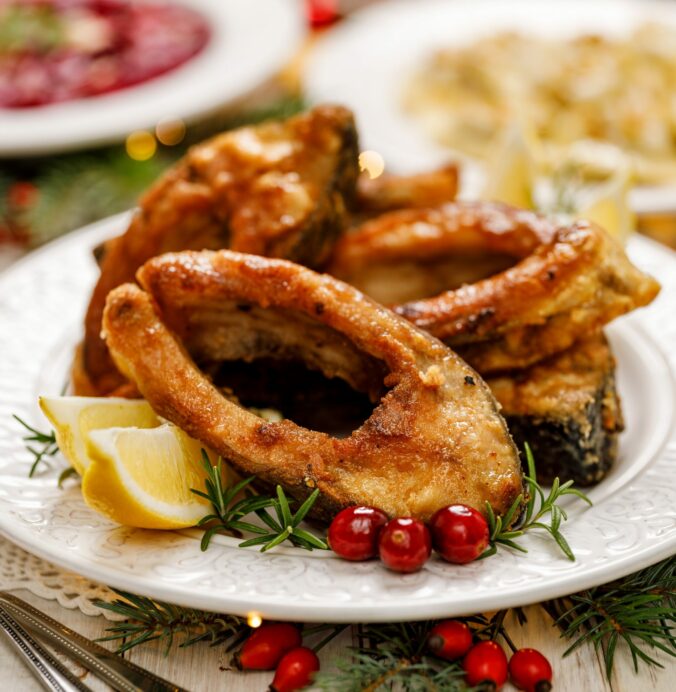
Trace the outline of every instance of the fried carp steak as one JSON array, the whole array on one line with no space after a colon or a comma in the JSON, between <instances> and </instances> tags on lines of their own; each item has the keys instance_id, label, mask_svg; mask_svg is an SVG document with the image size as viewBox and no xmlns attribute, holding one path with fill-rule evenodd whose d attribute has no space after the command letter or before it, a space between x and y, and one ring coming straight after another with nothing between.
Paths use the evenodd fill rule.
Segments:
<instances>
[{"instance_id":1,"label":"fried carp steak","mask_svg":"<svg viewBox=\"0 0 676 692\"><path fill-rule=\"evenodd\" d=\"M528 442L537 462L538 479L549 484L557 477L563 482L573 480L577 485L588 486L600 481L611 467L616 457L618 437L624 426L615 380L615 360L605 336L598 334L576 344L569 349L525 369L487 378L486 382L502 407L501 411L519 448Z\"/></svg>"},{"instance_id":2,"label":"fried carp steak","mask_svg":"<svg viewBox=\"0 0 676 692\"><path fill-rule=\"evenodd\" d=\"M100 259L100 276L90 301L85 320L85 337L74 367L73 384L76 393L107 395L124 386L124 380L114 367L100 334L102 314L107 293L120 284L134 280L137 269L149 258L169 251L229 248L262 255L287 258L311 266L318 266L327 259L335 241L348 223L348 210L355 198L358 173L358 141L351 111L338 106L320 106L283 122L273 121L229 131L195 146L157 181L143 197L127 231L121 236L106 243Z\"/></svg>"},{"instance_id":3,"label":"fried carp steak","mask_svg":"<svg viewBox=\"0 0 676 692\"><path fill-rule=\"evenodd\" d=\"M659 290L659 283L633 266L619 243L598 226L586 221L576 221L564 226L538 214L497 203L457 201L434 208L400 210L381 215L340 239L328 271L353 285L380 302L390 305L396 312L450 345L482 374L522 368L565 349L622 314L650 303ZM485 272L478 281L469 278L478 272Z\"/></svg>"},{"instance_id":4,"label":"fried carp steak","mask_svg":"<svg viewBox=\"0 0 676 692\"><path fill-rule=\"evenodd\" d=\"M355 504L375 505L393 516L414 516L425 520L444 505L460 502L484 511L487 501L498 515L504 513L523 490L519 456L491 392L476 372L445 345L343 282L290 262L226 251L172 253L148 261L137 273L139 285L125 284L109 292L103 322L105 340L119 368L138 388L156 412L223 456L241 473L256 475L263 484L279 484L299 500L318 487L321 492L314 515L329 521L338 509ZM223 395L199 365L233 361L255 361L262 358L302 361L328 378L340 378L375 401L375 407L365 422L343 439L300 426L289 419L269 423Z\"/></svg>"}]
</instances>

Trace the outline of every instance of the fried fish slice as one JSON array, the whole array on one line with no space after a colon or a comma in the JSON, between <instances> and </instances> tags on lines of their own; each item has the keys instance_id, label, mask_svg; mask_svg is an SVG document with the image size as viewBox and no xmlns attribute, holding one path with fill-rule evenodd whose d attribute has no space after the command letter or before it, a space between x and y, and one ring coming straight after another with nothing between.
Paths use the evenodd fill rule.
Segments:
<instances>
[{"instance_id":1,"label":"fried fish slice","mask_svg":"<svg viewBox=\"0 0 676 692\"><path fill-rule=\"evenodd\" d=\"M358 179L356 204L358 215L371 216L393 210L409 208L422 208L440 205L454 200L458 190L458 167L454 164L449 164L435 170L404 176L385 174L372 179L363 173Z\"/></svg>"},{"instance_id":2,"label":"fried fish slice","mask_svg":"<svg viewBox=\"0 0 676 692\"><path fill-rule=\"evenodd\" d=\"M498 401L511 433L519 445L529 444L538 463L538 480L550 484L557 477L563 482L573 479L576 485L587 486L600 482L616 460L619 433L623 430L622 412L615 379L615 360L603 333L579 342L563 352L550 357L526 369L489 377L485 380Z\"/></svg>"},{"instance_id":3,"label":"fried fish slice","mask_svg":"<svg viewBox=\"0 0 676 692\"><path fill-rule=\"evenodd\" d=\"M352 284L451 346L482 374L526 367L552 354L560 352L622 314L651 302L659 290L659 284L632 265L621 246L601 228L584 220L561 226L535 213L500 204L484 202L454 202L436 208L398 211L376 217L340 240L329 268L331 274ZM482 272L480 281L471 276L476 270Z\"/></svg>"},{"instance_id":4,"label":"fried fish slice","mask_svg":"<svg viewBox=\"0 0 676 692\"><path fill-rule=\"evenodd\" d=\"M314 267L325 261L347 221L347 209L353 201L358 173L358 145L353 116L349 110L336 106L322 106L282 122L271 122L229 131L192 148L185 157L160 178L143 197L138 210L125 234L107 243L100 263L101 273L86 314L84 343L75 363L73 382L76 393L106 395L123 385L124 380L115 369L100 335L102 312L107 294L114 287L133 280L137 269L149 258L168 251L229 248L262 255L288 258Z\"/></svg>"},{"instance_id":5,"label":"fried fish slice","mask_svg":"<svg viewBox=\"0 0 676 692\"><path fill-rule=\"evenodd\" d=\"M169 254L148 261L138 273L140 286L126 284L109 293L103 323L105 339L119 368L136 386L157 412L228 459L242 474L255 474L265 484L279 484L300 500L316 487L322 492L315 516L329 520L338 509L354 504L376 505L391 515L429 518L438 508L459 501L483 511L488 501L496 513L504 513L523 488L518 454L491 393L479 376L446 346L344 283L289 262L225 251ZM328 377L339 377L379 401L368 420L342 440L298 425L289 419L268 423L222 395L198 367L199 362L265 358L299 358Z\"/></svg>"}]
</instances>

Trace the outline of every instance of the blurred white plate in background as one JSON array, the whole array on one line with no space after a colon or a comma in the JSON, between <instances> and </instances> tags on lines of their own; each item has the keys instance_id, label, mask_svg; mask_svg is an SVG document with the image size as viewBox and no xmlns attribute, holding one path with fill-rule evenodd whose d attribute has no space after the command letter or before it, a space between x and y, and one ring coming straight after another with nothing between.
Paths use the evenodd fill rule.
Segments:
<instances>
[{"instance_id":1,"label":"blurred white plate in background","mask_svg":"<svg viewBox=\"0 0 676 692\"><path fill-rule=\"evenodd\" d=\"M46 154L121 141L132 131L147 128L152 129L162 118L179 118L188 122L213 113L220 107L248 93L285 66L299 48L304 35L304 19L301 3L284 0L175 0L193 8L206 18L212 33L209 43L202 52L174 70L143 83L110 94L28 109L0 109L0 157Z\"/></svg>"},{"instance_id":2,"label":"blurred white plate in background","mask_svg":"<svg viewBox=\"0 0 676 692\"><path fill-rule=\"evenodd\" d=\"M327 101L339 102L353 109L357 117L362 147L379 151L390 170L404 172L434 167L453 159L463 161L463 187L470 196L481 188L482 170L478 163L434 141L412 117L406 114L401 106L401 91L407 80L435 50L468 44L479 38L505 29L554 38L565 38L592 31L605 36L625 36L645 21L676 25L676 3L653 0L474 0L397 0L378 4L351 16L319 42L308 62L304 77L306 93L312 102ZM676 186L634 188L630 201L636 212L676 210Z\"/></svg>"}]
</instances>

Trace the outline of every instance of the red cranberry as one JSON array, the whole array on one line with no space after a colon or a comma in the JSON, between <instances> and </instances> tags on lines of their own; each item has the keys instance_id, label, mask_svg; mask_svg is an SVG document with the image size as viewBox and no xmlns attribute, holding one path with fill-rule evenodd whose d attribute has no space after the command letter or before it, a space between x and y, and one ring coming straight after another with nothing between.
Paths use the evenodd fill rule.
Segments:
<instances>
[{"instance_id":1,"label":"red cranberry","mask_svg":"<svg viewBox=\"0 0 676 692\"><path fill-rule=\"evenodd\" d=\"M396 518L387 523L380 534L379 543L379 552L380 558L387 567L395 571L406 573L417 571L422 567L429 557L431 552L431 540L429 531L422 521L412 518Z\"/></svg>"},{"instance_id":2,"label":"red cranberry","mask_svg":"<svg viewBox=\"0 0 676 692\"><path fill-rule=\"evenodd\" d=\"M481 555L489 544L489 531L487 522L480 512L470 507L460 504L456 504L441 509L435 513L430 522L430 526L434 547L444 559L452 563L461 564L471 562Z\"/></svg>"},{"instance_id":3,"label":"red cranberry","mask_svg":"<svg viewBox=\"0 0 676 692\"><path fill-rule=\"evenodd\" d=\"M436 624L431 630L428 636L428 647L433 654L441 658L448 660L453 660L461 657L465 655L472 645L472 633L468 626L463 622L456 620L446 620Z\"/></svg>"},{"instance_id":4,"label":"red cranberry","mask_svg":"<svg viewBox=\"0 0 676 692\"><path fill-rule=\"evenodd\" d=\"M310 648L300 647L290 651L279 661L270 690L274 692L293 692L304 688L311 684L315 672L319 670L320 664L316 655Z\"/></svg>"},{"instance_id":5,"label":"red cranberry","mask_svg":"<svg viewBox=\"0 0 676 692\"><path fill-rule=\"evenodd\" d=\"M525 692L549 692L552 688L551 682L552 678L552 668L546 657L536 650L531 648L524 648L516 651L512 656L509 662L509 674L514 685Z\"/></svg>"},{"instance_id":6,"label":"red cranberry","mask_svg":"<svg viewBox=\"0 0 676 692\"><path fill-rule=\"evenodd\" d=\"M462 664L465 671L465 679L470 686L485 685L493 685L495 689L499 689L506 683L508 666L505 654L501 647L495 641L482 641L471 648L465 656Z\"/></svg>"},{"instance_id":7,"label":"red cranberry","mask_svg":"<svg viewBox=\"0 0 676 692\"><path fill-rule=\"evenodd\" d=\"M341 557L347 560L358 561L366 560L378 556L378 537L382 528L388 521L387 515L379 509L366 506L354 506L344 509L335 516L329 528L328 539L331 549Z\"/></svg>"},{"instance_id":8,"label":"red cranberry","mask_svg":"<svg viewBox=\"0 0 676 692\"><path fill-rule=\"evenodd\" d=\"M255 630L245 641L239 653L235 656L234 663L237 667L246 670L272 670L286 653L302 644L302 637L297 627L287 623L265 623Z\"/></svg>"}]
</instances>

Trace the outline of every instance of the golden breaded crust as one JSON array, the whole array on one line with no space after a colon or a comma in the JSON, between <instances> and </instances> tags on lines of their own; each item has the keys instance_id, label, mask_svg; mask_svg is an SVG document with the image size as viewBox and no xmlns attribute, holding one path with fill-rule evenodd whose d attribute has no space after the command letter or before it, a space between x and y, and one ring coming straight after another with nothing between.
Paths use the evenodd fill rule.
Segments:
<instances>
[{"instance_id":1,"label":"golden breaded crust","mask_svg":"<svg viewBox=\"0 0 676 692\"><path fill-rule=\"evenodd\" d=\"M226 251L170 254L150 260L138 273L139 287L128 283L109 293L103 323L105 339L120 370L138 387L155 411L224 456L242 473L256 475L264 483L279 483L299 499L318 487L322 494L316 511L327 520L340 508L354 504L376 505L391 515L428 518L439 508L458 501L482 510L489 501L497 514L503 513L523 490L518 454L490 392L479 376L446 346L346 284L292 263ZM342 377L356 388L382 397L370 417L347 438L341 439L301 427L290 420L268 423L223 396L196 365L196 361L269 358L299 358L328 377Z\"/></svg>"},{"instance_id":2,"label":"golden breaded crust","mask_svg":"<svg viewBox=\"0 0 676 692\"><path fill-rule=\"evenodd\" d=\"M452 346L483 374L526 366L565 349L618 316L650 302L659 291L659 283L633 266L619 244L601 228L584 220L561 226L535 213L495 203L479 202L454 202L436 208L404 210L382 215L343 237L337 245L328 271L365 291L378 301L388 302L389 284L409 280L418 281L417 288L428 285L420 277L436 278L430 267L448 258L460 263L465 255L470 265L477 255L496 255L499 264L508 256L516 264L486 278L427 297L394 305L393 310ZM375 267L386 267L390 280L373 281Z\"/></svg>"}]
</instances>

